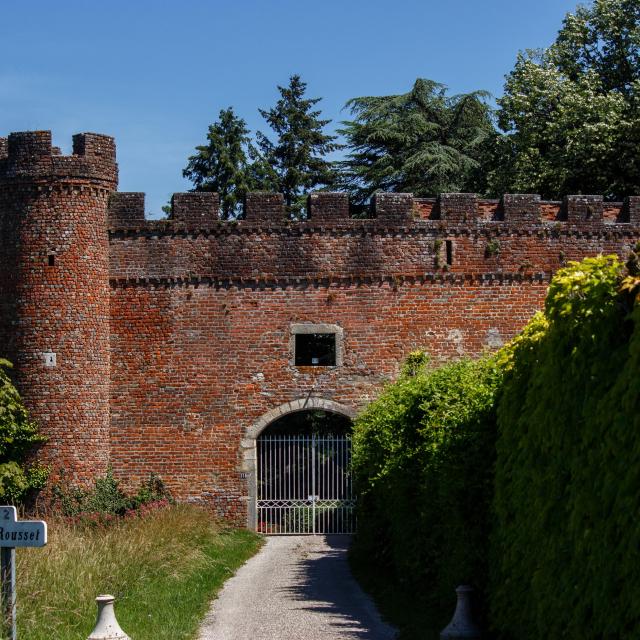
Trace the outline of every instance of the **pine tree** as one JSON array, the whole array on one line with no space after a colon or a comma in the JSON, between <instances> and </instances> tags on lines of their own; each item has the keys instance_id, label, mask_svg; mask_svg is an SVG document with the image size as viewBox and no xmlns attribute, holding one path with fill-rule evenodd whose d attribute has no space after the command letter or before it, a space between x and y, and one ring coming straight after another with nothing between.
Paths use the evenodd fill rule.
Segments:
<instances>
[{"instance_id":1,"label":"pine tree","mask_svg":"<svg viewBox=\"0 0 640 640\"><path fill-rule=\"evenodd\" d=\"M320 119L320 111L312 109L321 99L304 97L307 85L298 75L292 75L287 87L278 86L280 98L272 109L259 111L275 134L275 142L259 131L256 136L258 149L253 151L252 177L263 190L274 190L282 193L290 216L294 218L302 217L304 209L304 197L307 192L318 187L330 187L336 182L336 172L332 162L323 157L341 147L333 141L337 138L322 131L331 121Z\"/></svg>"},{"instance_id":2,"label":"pine tree","mask_svg":"<svg viewBox=\"0 0 640 640\"><path fill-rule=\"evenodd\" d=\"M209 126L206 145L196 147L196 154L189 157L187 166L182 175L192 181L196 191L214 191L219 193L222 219L236 218L239 214L241 205L247 192L251 188L248 153L254 155L245 121L234 114L233 107L219 111L219 120Z\"/></svg>"},{"instance_id":3,"label":"pine tree","mask_svg":"<svg viewBox=\"0 0 640 640\"><path fill-rule=\"evenodd\" d=\"M350 150L345 160L340 162L342 187L351 192L354 201L364 202L377 190L415 193L420 196L434 196L443 192L466 191L484 191L480 176L486 141L494 133L490 110L486 102L487 94L481 91L448 97L445 86L430 80L418 78L408 94L352 98L346 106L356 118L343 122L344 128L338 131L345 136Z\"/></svg>"}]
</instances>

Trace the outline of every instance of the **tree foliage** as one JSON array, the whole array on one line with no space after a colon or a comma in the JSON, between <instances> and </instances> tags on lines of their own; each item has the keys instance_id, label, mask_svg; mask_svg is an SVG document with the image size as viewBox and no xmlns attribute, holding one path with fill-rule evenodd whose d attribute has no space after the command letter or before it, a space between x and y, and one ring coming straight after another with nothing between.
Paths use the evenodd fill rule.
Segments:
<instances>
[{"instance_id":1,"label":"tree foliage","mask_svg":"<svg viewBox=\"0 0 640 640\"><path fill-rule=\"evenodd\" d=\"M592 71L601 79L604 91L615 91L628 95L637 94L637 83L640 78L640 3L636 0L595 0L592 7L578 6L574 14L569 13L564 20L563 26L550 53L555 63L569 79L575 80Z\"/></svg>"},{"instance_id":2,"label":"tree foliage","mask_svg":"<svg viewBox=\"0 0 640 640\"><path fill-rule=\"evenodd\" d=\"M344 122L340 133L345 136L349 150L345 160L340 162L342 185L353 194L356 200L365 201L377 190L402 192L411 192L418 196L433 196L443 192L468 191L483 191L482 170L486 155L487 143L494 130L487 101L488 93L481 91L447 97L446 87L433 81L418 78L410 92L399 95L352 98L346 105L355 119Z\"/></svg>"},{"instance_id":3,"label":"tree foliage","mask_svg":"<svg viewBox=\"0 0 640 640\"><path fill-rule=\"evenodd\" d=\"M191 180L195 187L195 191L211 191L219 193L222 218L227 219L237 217L240 212L240 207L250 186L249 155L252 151L249 132L244 120L236 116L232 107L220 111L218 120L209 126L207 136L207 145L196 146L196 153L189 157L187 166L183 171L183 176Z\"/></svg>"},{"instance_id":4,"label":"tree foliage","mask_svg":"<svg viewBox=\"0 0 640 640\"><path fill-rule=\"evenodd\" d=\"M46 480L47 470L41 466L26 464L26 458L33 448L46 439L38 433L37 425L29 419L28 414L15 387L6 372L12 365L6 360L0 358L0 500L13 504L20 502L31 489L40 489Z\"/></svg>"},{"instance_id":5,"label":"tree foliage","mask_svg":"<svg viewBox=\"0 0 640 640\"><path fill-rule=\"evenodd\" d=\"M259 111L276 136L274 140L259 131L256 136L259 153L255 155L252 169L254 180L263 189L282 193L288 210L292 217L300 217L305 205L304 194L317 187L330 187L335 183L336 175L333 164L324 157L339 148L335 136L324 133L324 129L331 121L320 118L320 111L313 108L321 98L305 98L307 84L297 75L292 75L287 87L278 86L280 97L273 108Z\"/></svg>"},{"instance_id":6,"label":"tree foliage","mask_svg":"<svg viewBox=\"0 0 640 640\"><path fill-rule=\"evenodd\" d=\"M640 192L640 163L637 152L640 141L640 4L637 0L596 0L591 7L580 6L573 14L568 14L554 44L546 50L520 53L513 71L507 77L504 96L499 99L498 122L505 134L497 140L494 150L495 166L490 172L491 189L496 192L535 192L549 198L559 198L570 193L602 193L612 200Z\"/></svg>"},{"instance_id":7,"label":"tree foliage","mask_svg":"<svg viewBox=\"0 0 640 640\"><path fill-rule=\"evenodd\" d=\"M333 163L324 157L339 148L335 136L323 133L330 120L320 119L320 111L313 108L321 98L305 98L307 84L297 75L292 75L287 87L278 86L280 97L273 108L259 111L275 135L273 139L262 132L257 132L254 141L244 120L235 115L232 107L220 111L219 120L209 126L206 145L196 147L196 153L189 158L182 175L192 181L196 191L217 191L220 195L222 217L226 219L238 217L246 193L252 189L282 193L290 216L299 219L304 213L306 193L315 188L332 186L336 180L336 172Z\"/></svg>"}]
</instances>

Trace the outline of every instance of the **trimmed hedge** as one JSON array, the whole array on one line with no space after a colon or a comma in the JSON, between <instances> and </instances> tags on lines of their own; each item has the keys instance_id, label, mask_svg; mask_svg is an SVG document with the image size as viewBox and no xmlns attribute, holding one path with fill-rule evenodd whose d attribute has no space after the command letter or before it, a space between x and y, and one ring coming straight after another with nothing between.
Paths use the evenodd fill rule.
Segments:
<instances>
[{"instance_id":1,"label":"trimmed hedge","mask_svg":"<svg viewBox=\"0 0 640 640\"><path fill-rule=\"evenodd\" d=\"M489 508L492 492L492 472L495 443L494 398L501 374L493 357L477 361L464 360L430 370L419 352L409 359L399 380L391 386L356 419L354 427L353 465L358 493L358 533L353 550L355 563L373 565L381 580L395 585L412 601L411 608L421 608L432 627L423 638L436 637L451 616L455 603L455 587L460 583L474 584L483 590L487 579Z\"/></svg>"},{"instance_id":2,"label":"trimmed hedge","mask_svg":"<svg viewBox=\"0 0 640 640\"><path fill-rule=\"evenodd\" d=\"M404 599L404 606L385 609L403 629L402 638L436 638L454 609L454 586L470 582L480 590L483 607L496 636L505 640L595 639L620 640L638 637L640 626L640 265L638 246L627 263L627 272L615 256L590 258L558 271L550 286L544 312L536 315L521 334L493 357L447 364L431 371L420 356L410 358L401 377L356 419L354 430L354 471L360 494L358 531L353 557L374 566L372 585L384 601ZM422 607L419 620L410 620L410 612Z\"/></svg>"},{"instance_id":3,"label":"trimmed hedge","mask_svg":"<svg viewBox=\"0 0 640 640\"><path fill-rule=\"evenodd\" d=\"M633 638L640 634L640 307L633 302L634 276L626 278L626 290L621 290L622 266L614 256L589 259L559 271L551 284L544 313L536 317L512 346L499 406L494 527L493 534L492 621L503 637L521 640L559 638L575 640Z\"/></svg>"}]
</instances>

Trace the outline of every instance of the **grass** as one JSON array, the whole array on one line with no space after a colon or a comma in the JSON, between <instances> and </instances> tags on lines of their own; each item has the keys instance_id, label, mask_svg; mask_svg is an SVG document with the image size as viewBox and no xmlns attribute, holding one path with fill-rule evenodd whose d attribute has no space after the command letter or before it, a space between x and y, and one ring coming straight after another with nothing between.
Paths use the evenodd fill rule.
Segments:
<instances>
[{"instance_id":1,"label":"grass","mask_svg":"<svg viewBox=\"0 0 640 640\"><path fill-rule=\"evenodd\" d=\"M86 640L94 625L96 613L95 596L109 592L116 597L116 615L123 630L135 640L193 639L210 602L222 585L261 545L261 537L249 531L226 529L214 521L210 513L189 505L178 505L151 513L142 518L127 519L102 529L73 526L62 522L49 522L49 544L41 549L17 549L17 598L18 636L31 640Z\"/></svg>"}]
</instances>

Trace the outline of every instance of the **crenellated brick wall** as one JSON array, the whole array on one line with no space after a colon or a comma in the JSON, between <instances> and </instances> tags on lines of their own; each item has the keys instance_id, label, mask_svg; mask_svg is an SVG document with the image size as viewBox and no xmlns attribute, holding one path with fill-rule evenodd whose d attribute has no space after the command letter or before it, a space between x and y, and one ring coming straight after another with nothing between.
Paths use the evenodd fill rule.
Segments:
<instances>
[{"instance_id":1,"label":"crenellated brick wall","mask_svg":"<svg viewBox=\"0 0 640 640\"><path fill-rule=\"evenodd\" d=\"M544 202L536 195L506 195L500 200L483 200L472 194L443 194L437 199L415 198L410 194L375 194L368 218L351 218L347 194L321 192L310 194L305 222L288 222L281 194L249 193L242 220L220 221L217 193L174 194L172 212L167 220L145 220L144 193L116 193L115 149L104 135L83 134L69 159L55 154L44 132L18 135L20 151L0 139L0 228L4 242L0 255L0 331L7 354L17 361L17 379L30 407L51 438L44 453L85 480L110 462L127 487L134 488L151 473L159 473L179 498L206 502L234 521L245 522L252 481L251 436L269 412L311 399L354 411L376 396L383 384L397 376L401 360L412 350L423 347L437 360L477 355L512 338L542 304L551 274L567 261L601 253L625 254L640 240L640 197L612 204L597 196L570 196L562 202ZM341 365L334 367L294 367L291 328L301 323L336 325L343 331ZM47 369L36 357L52 346L60 353L57 368ZM59 247L60 260L50 272L45 258L51 246Z\"/></svg>"}]
</instances>

